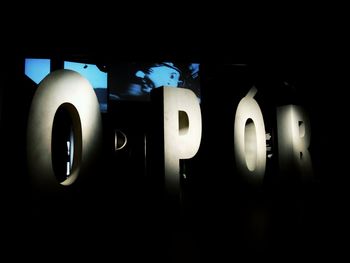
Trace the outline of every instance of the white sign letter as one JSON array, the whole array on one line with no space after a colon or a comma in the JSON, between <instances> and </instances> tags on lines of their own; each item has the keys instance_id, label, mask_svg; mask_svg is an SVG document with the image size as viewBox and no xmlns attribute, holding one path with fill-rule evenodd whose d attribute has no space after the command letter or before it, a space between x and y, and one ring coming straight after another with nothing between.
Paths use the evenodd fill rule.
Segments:
<instances>
[{"instance_id":1,"label":"white sign letter","mask_svg":"<svg viewBox=\"0 0 350 263\"><path fill-rule=\"evenodd\" d=\"M278 143L279 159L279 163L281 171L288 174L293 174L297 172L302 175L312 175L312 163L308 148L310 144L310 122L302 108L294 105L287 105L282 107L278 107L277 112Z\"/></svg>"},{"instance_id":2,"label":"white sign letter","mask_svg":"<svg viewBox=\"0 0 350 263\"><path fill-rule=\"evenodd\" d=\"M266 164L266 139L264 122L262 113L260 108L254 97L257 91L257 90L254 86L243 99L239 103L236 111L234 127L234 134L235 156L237 168L240 175L244 177L248 181L254 183L261 183L264 176Z\"/></svg>"},{"instance_id":3,"label":"white sign letter","mask_svg":"<svg viewBox=\"0 0 350 263\"><path fill-rule=\"evenodd\" d=\"M179 160L192 158L197 152L199 148L201 140L202 125L200 105L197 97L192 91L188 89L168 87L163 87L164 127L164 152L165 184L166 191L171 194L179 194L180 175Z\"/></svg>"},{"instance_id":4,"label":"white sign letter","mask_svg":"<svg viewBox=\"0 0 350 263\"><path fill-rule=\"evenodd\" d=\"M101 117L98 100L93 89L88 81L78 73L70 70L58 70L48 75L40 84L33 98L29 114L27 133L27 156L29 172L35 187L46 192L53 192L73 183L77 178L79 173L86 171L88 165L96 156L102 133ZM71 116L73 129L76 133L74 146L74 157L73 166L69 177L64 181L60 183L55 176L52 163L52 134L54 118L58 108L63 105Z\"/></svg>"}]
</instances>

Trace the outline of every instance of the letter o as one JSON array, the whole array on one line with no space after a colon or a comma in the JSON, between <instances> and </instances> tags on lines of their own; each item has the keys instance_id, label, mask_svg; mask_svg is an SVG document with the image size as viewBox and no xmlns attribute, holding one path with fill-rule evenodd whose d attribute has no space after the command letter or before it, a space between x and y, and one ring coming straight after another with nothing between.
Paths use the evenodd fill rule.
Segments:
<instances>
[{"instance_id":1,"label":"letter o","mask_svg":"<svg viewBox=\"0 0 350 263\"><path fill-rule=\"evenodd\" d=\"M264 176L266 164L266 139L264 122L261 110L255 99L253 98L257 91L254 87L249 92L240 102L236 111L234 127L234 142L236 163L239 174L245 178L247 182L256 183L261 183Z\"/></svg>"},{"instance_id":2,"label":"letter o","mask_svg":"<svg viewBox=\"0 0 350 263\"><path fill-rule=\"evenodd\" d=\"M87 170L89 165L95 158L98 153L101 141L102 131L102 125L99 104L95 93L90 83L83 77L75 71L67 70L58 70L48 75L40 84L34 96L29 113L27 132L27 157L29 174L34 187L47 192L56 192L75 182L80 174ZM62 105L66 107L71 117L75 140L73 168L70 175L67 179L60 183L55 176L52 163L52 133L54 118L57 111Z\"/></svg>"}]
</instances>

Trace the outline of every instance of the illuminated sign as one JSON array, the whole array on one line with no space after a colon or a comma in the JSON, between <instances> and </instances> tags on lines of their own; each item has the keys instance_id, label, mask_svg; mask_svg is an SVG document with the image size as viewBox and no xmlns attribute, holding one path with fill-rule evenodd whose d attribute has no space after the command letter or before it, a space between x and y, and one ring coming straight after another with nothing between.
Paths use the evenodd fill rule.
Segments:
<instances>
[{"instance_id":1,"label":"illuminated sign","mask_svg":"<svg viewBox=\"0 0 350 263\"><path fill-rule=\"evenodd\" d=\"M277 107L277 118L278 140L279 163L280 169L284 174L293 174L296 172L301 175L303 179L307 179L308 177L313 175L311 157L308 149L310 145L310 123L306 113L300 106L292 105L287 105L282 107Z\"/></svg>"},{"instance_id":2,"label":"illuminated sign","mask_svg":"<svg viewBox=\"0 0 350 263\"><path fill-rule=\"evenodd\" d=\"M244 98L239 103L235 114L234 131L235 158L236 158L237 169L240 175L244 176L246 179L255 183L261 183L265 172L266 160L266 135L264 122L262 113L260 108L254 97L257 91L257 88L252 88Z\"/></svg>"},{"instance_id":3,"label":"illuminated sign","mask_svg":"<svg viewBox=\"0 0 350 263\"><path fill-rule=\"evenodd\" d=\"M168 193L173 194L177 194L179 190L179 175L180 173L179 160L192 158L197 152L200 146L202 129L202 122L200 106L197 98L193 91L186 89L179 88L175 89L170 87L163 87L163 112L164 134L164 152L165 186Z\"/></svg>"},{"instance_id":4,"label":"illuminated sign","mask_svg":"<svg viewBox=\"0 0 350 263\"><path fill-rule=\"evenodd\" d=\"M98 148L101 143L102 128L99 104L95 93L89 82L78 73L70 70L59 70L51 73L41 82L33 98L29 114L27 133L27 155L29 172L35 186L45 191L53 191L58 190L73 183L78 177L80 173L85 171L90 163L98 153ZM58 182L55 176L52 164L52 134L53 124L56 112L62 106L70 115L72 120L74 136L74 153L72 167L69 178L60 183Z\"/></svg>"},{"instance_id":5,"label":"illuminated sign","mask_svg":"<svg viewBox=\"0 0 350 263\"><path fill-rule=\"evenodd\" d=\"M98 149L101 142L101 132L102 126L98 100L90 83L82 76L76 72L69 70L60 70L51 73L41 82L33 99L29 115L27 135L28 160L29 170L34 182L39 188L58 189L73 183L98 153ZM163 107L163 146L164 168L165 188L168 193L177 195L179 191L179 179L180 173L179 160L192 158L197 152L200 146L202 131L202 120L200 106L197 96L190 89L163 87L158 89L163 95L157 98ZM253 87L243 99L238 103L234 121L234 148L237 172L251 183L261 183L265 174L266 158L266 135L263 115L257 101L253 98L258 90ZM278 150L281 169L296 168L304 174L312 174L311 158L308 149L310 142L310 125L307 117L300 107L288 105L277 109L278 135ZM69 177L61 183L57 182L52 166L52 131L55 114L60 107L64 107L71 116L73 124L74 140L68 144L73 146L74 156L69 168Z\"/></svg>"}]
</instances>

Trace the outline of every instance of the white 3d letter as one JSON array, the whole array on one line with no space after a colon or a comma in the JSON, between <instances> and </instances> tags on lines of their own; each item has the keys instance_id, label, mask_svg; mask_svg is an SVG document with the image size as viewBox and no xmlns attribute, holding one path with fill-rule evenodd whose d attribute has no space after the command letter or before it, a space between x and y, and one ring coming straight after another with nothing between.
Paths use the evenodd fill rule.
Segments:
<instances>
[{"instance_id":1,"label":"white 3d letter","mask_svg":"<svg viewBox=\"0 0 350 263\"><path fill-rule=\"evenodd\" d=\"M168 87L163 87L164 127L164 151L165 185L166 191L170 194L178 194L179 192L180 175L179 160L192 158L197 152L199 148L201 140L202 125L200 105L196 96L192 91L188 89Z\"/></svg>"},{"instance_id":2,"label":"white 3d letter","mask_svg":"<svg viewBox=\"0 0 350 263\"><path fill-rule=\"evenodd\" d=\"M95 157L99 146L102 133L101 118L98 101L94 91L90 84L86 79L76 72L69 70L58 70L48 75L40 84L33 98L29 114L27 133L27 156L29 172L35 187L46 192L53 192L73 183L77 178L79 173L86 170L88 165ZM79 134L74 135L78 137L74 146L80 149L74 149L74 157L73 168L69 177L64 181L59 183L55 176L52 164L52 131L54 119L57 110L62 104L66 105L72 118L73 128L78 128Z\"/></svg>"},{"instance_id":3,"label":"white 3d letter","mask_svg":"<svg viewBox=\"0 0 350 263\"><path fill-rule=\"evenodd\" d=\"M248 93L240 102L236 111L234 127L234 134L235 156L238 173L248 181L254 183L261 183L264 177L266 162L266 139L264 122L262 113L259 106L254 97L257 91L256 87L252 87Z\"/></svg>"},{"instance_id":4,"label":"white 3d letter","mask_svg":"<svg viewBox=\"0 0 350 263\"><path fill-rule=\"evenodd\" d=\"M301 107L293 105L288 105L277 108L277 117L278 139L279 162L280 168L283 173L293 174L297 172L301 175L312 175L312 163L308 148L310 144L310 124L306 114Z\"/></svg>"}]
</instances>

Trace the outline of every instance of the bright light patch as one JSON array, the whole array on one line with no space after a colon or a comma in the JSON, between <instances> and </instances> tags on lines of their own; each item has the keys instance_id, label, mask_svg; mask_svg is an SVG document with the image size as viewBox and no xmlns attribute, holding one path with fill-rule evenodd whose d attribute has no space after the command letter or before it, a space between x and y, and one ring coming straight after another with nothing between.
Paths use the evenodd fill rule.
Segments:
<instances>
[{"instance_id":1,"label":"bright light patch","mask_svg":"<svg viewBox=\"0 0 350 263\"><path fill-rule=\"evenodd\" d=\"M254 123L251 119L248 119L245 126L245 134L244 132L245 146L244 144L245 150L246 164L249 171L254 171L256 167L257 157L257 148L256 129Z\"/></svg>"},{"instance_id":2,"label":"bright light patch","mask_svg":"<svg viewBox=\"0 0 350 263\"><path fill-rule=\"evenodd\" d=\"M70 162L67 162L67 168L66 175L69 176L70 174Z\"/></svg>"}]
</instances>

